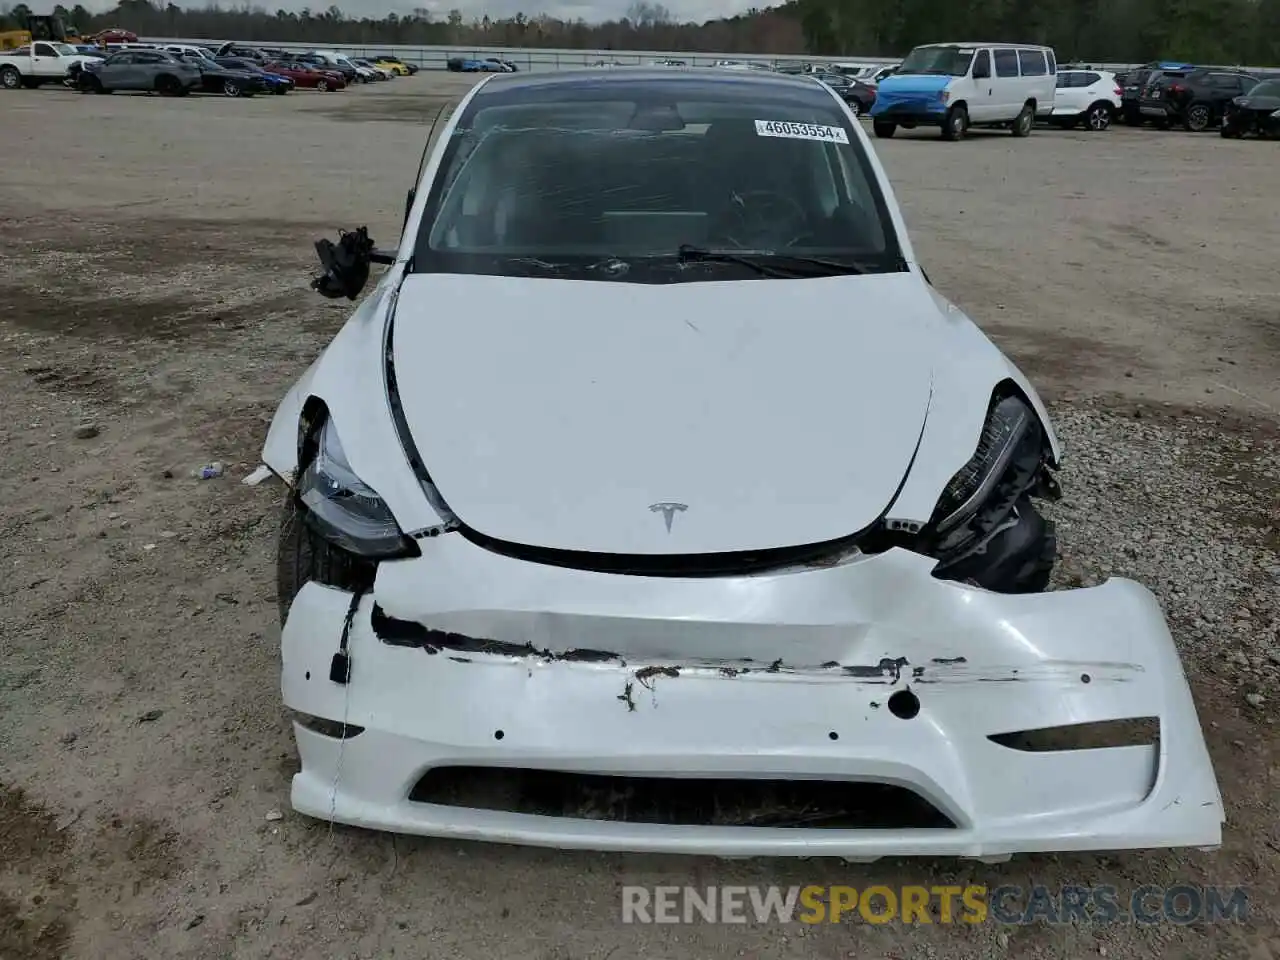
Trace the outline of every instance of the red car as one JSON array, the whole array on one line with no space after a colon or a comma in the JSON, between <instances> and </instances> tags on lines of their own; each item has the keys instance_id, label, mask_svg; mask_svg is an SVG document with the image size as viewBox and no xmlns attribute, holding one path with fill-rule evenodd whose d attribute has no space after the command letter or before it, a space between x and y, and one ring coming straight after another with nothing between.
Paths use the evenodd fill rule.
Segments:
<instances>
[{"instance_id":1,"label":"red car","mask_svg":"<svg viewBox=\"0 0 1280 960\"><path fill-rule=\"evenodd\" d=\"M285 76L293 80L296 88L313 88L322 92L343 89L346 85L345 79L340 72L320 70L299 62L291 61L276 61L265 64L264 71Z\"/></svg>"}]
</instances>

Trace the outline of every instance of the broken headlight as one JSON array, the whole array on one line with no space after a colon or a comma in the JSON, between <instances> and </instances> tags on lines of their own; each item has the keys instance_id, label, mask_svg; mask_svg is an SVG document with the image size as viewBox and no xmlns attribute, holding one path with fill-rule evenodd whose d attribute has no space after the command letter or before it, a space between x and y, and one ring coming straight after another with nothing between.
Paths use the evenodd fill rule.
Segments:
<instances>
[{"instance_id":1,"label":"broken headlight","mask_svg":"<svg viewBox=\"0 0 1280 960\"><path fill-rule=\"evenodd\" d=\"M971 516L983 503L1000 480L1027 431L1038 428L1035 413L1017 396L1006 396L992 403L975 454L952 478L943 491L931 521L938 533L944 533Z\"/></svg>"},{"instance_id":2,"label":"broken headlight","mask_svg":"<svg viewBox=\"0 0 1280 960\"><path fill-rule=\"evenodd\" d=\"M298 495L306 510L306 521L326 540L358 556L374 559L384 559L413 555L416 551L413 541L402 532L384 501L355 474L348 462L331 419L327 419L321 429L315 455L301 476L298 486Z\"/></svg>"}]
</instances>

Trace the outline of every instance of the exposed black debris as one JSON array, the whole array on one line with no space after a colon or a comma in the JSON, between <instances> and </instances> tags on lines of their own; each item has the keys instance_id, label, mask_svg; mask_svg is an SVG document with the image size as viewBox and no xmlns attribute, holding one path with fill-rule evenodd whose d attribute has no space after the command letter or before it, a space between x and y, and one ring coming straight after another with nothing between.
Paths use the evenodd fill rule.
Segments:
<instances>
[{"instance_id":1,"label":"exposed black debris","mask_svg":"<svg viewBox=\"0 0 1280 960\"><path fill-rule=\"evenodd\" d=\"M841 668L845 673L851 676L868 679L879 678L886 678L892 683L897 683L901 678L902 668L908 666L908 660L904 657L894 658L882 658L877 665L846 665Z\"/></svg>"},{"instance_id":2,"label":"exposed black debris","mask_svg":"<svg viewBox=\"0 0 1280 960\"><path fill-rule=\"evenodd\" d=\"M571 650L559 654L536 648L531 643L522 644L471 637L457 633L429 628L421 624L387 616L380 606L375 603L371 615L371 627L382 642L395 646L419 647L432 654L445 650L473 653L527 657L575 662L600 662L621 659L615 652L584 649Z\"/></svg>"},{"instance_id":3,"label":"exposed black debris","mask_svg":"<svg viewBox=\"0 0 1280 960\"><path fill-rule=\"evenodd\" d=\"M659 666L655 665L642 668L635 673L635 679L643 685L648 686L646 681L657 676L679 677L680 673L678 668L670 666Z\"/></svg>"},{"instance_id":4,"label":"exposed black debris","mask_svg":"<svg viewBox=\"0 0 1280 960\"><path fill-rule=\"evenodd\" d=\"M917 666L912 669L912 678L920 678L924 673L926 669L922 666Z\"/></svg>"},{"instance_id":5,"label":"exposed black debris","mask_svg":"<svg viewBox=\"0 0 1280 960\"><path fill-rule=\"evenodd\" d=\"M784 663L781 658L779 658L771 663L766 670L767 673L775 674L780 672Z\"/></svg>"},{"instance_id":6,"label":"exposed black debris","mask_svg":"<svg viewBox=\"0 0 1280 960\"><path fill-rule=\"evenodd\" d=\"M961 655L960 657L948 658L933 658L931 662L940 665L954 665L966 663L967 659Z\"/></svg>"},{"instance_id":7,"label":"exposed black debris","mask_svg":"<svg viewBox=\"0 0 1280 960\"><path fill-rule=\"evenodd\" d=\"M633 681L628 680L625 685L622 693L616 698L626 704L629 712L633 712L637 709L632 695L634 686Z\"/></svg>"},{"instance_id":8,"label":"exposed black debris","mask_svg":"<svg viewBox=\"0 0 1280 960\"><path fill-rule=\"evenodd\" d=\"M832 660L824 662L821 666L824 668L829 669L837 668L841 665L837 661Z\"/></svg>"},{"instance_id":9,"label":"exposed black debris","mask_svg":"<svg viewBox=\"0 0 1280 960\"><path fill-rule=\"evenodd\" d=\"M454 662L461 663L471 663L473 662L470 658L455 656L451 656L449 659Z\"/></svg>"},{"instance_id":10,"label":"exposed black debris","mask_svg":"<svg viewBox=\"0 0 1280 960\"><path fill-rule=\"evenodd\" d=\"M724 666L726 667L721 667L719 671L722 676L729 677L735 677L749 672L748 668L739 668Z\"/></svg>"}]
</instances>

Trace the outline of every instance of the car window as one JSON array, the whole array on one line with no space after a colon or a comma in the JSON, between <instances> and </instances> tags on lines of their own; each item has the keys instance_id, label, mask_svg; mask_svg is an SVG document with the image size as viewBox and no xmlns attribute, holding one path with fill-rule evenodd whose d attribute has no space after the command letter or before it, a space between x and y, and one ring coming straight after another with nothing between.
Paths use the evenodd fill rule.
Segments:
<instances>
[{"instance_id":1,"label":"car window","mask_svg":"<svg viewBox=\"0 0 1280 960\"><path fill-rule=\"evenodd\" d=\"M1018 58L1022 76L1042 76L1048 74L1044 52L1039 50L1029 50L1023 49L1018 51Z\"/></svg>"},{"instance_id":2,"label":"car window","mask_svg":"<svg viewBox=\"0 0 1280 960\"><path fill-rule=\"evenodd\" d=\"M1050 49L1045 51L1048 65L1048 70L1050 74L1056 74L1057 70L1057 66L1056 57L1054 51Z\"/></svg>"},{"instance_id":3,"label":"car window","mask_svg":"<svg viewBox=\"0 0 1280 960\"><path fill-rule=\"evenodd\" d=\"M924 46L913 49L903 61L899 72L906 74L924 74L958 76L966 76L974 56L974 49L951 46Z\"/></svg>"},{"instance_id":4,"label":"car window","mask_svg":"<svg viewBox=\"0 0 1280 960\"><path fill-rule=\"evenodd\" d=\"M974 59L972 73L975 78L991 77L990 57L989 53L986 49L982 49L977 52Z\"/></svg>"},{"instance_id":5,"label":"car window","mask_svg":"<svg viewBox=\"0 0 1280 960\"><path fill-rule=\"evenodd\" d=\"M619 100L614 85L572 86L572 99L548 103L546 90L520 88L476 97L459 119L431 189L413 255L415 271L526 275L535 264L555 263L563 275L576 279L601 279L599 265L620 259L630 282L669 282L754 277L753 273L674 269L681 244L769 256L775 253L868 261L872 270L896 270L899 256L895 234L867 152L836 101L818 92L760 91L747 97L732 84L689 84L685 99L673 103L666 85L636 83Z\"/></svg>"},{"instance_id":6,"label":"car window","mask_svg":"<svg viewBox=\"0 0 1280 960\"><path fill-rule=\"evenodd\" d=\"M996 77L1017 77L1019 73L1017 52L1011 49L996 49L993 54Z\"/></svg>"},{"instance_id":7,"label":"car window","mask_svg":"<svg viewBox=\"0 0 1280 960\"><path fill-rule=\"evenodd\" d=\"M36 43L34 46L34 56L47 56L52 57L57 55L53 47L47 43Z\"/></svg>"},{"instance_id":8,"label":"car window","mask_svg":"<svg viewBox=\"0 0 1280 960\"><path fill-rule=\"evenodd\" d=\"M1095 72L1086 72L1081 75L1080 87L1088 87L1100 82L1102 79L1101 75Z\"/></svg>"},{"instance_id":9,"label":"car window","mask_svg":"<svg viewBox=\"0 0 1280 960\"><path fill-rule=\"evenodd\" d=\"M135 62L135 56L130 53L119 53L112 56L105 61L105 65L113 66L130 65Z\"/></svg>"},{"instance_id":10,"label":"car window","mask_svg":"<svg viewBox=\"0 0 1280 960\"><path fill-rule=\"evenodd\" d=\"M1242 87L1243 93L1258 93L1258 87L1262 84L1255 78L1250 77L1241 79ZM1262 91L1262 95L1266 95L1273 96L1280 95L1280 85L1276 85L1272 82L1271 92Z\"/></svg>"},{"instance_id":11,"label":"car window","mask_svg":"<svg viewBox=\"0 0 1280 960\"><path fill-rule=\"evenodd\" d=\"M1061 71L1057 73L1056 88L1069 88L1080 85L1078 81L1079 77L1078 73L1067 71Z\"/></svg>"}]
</instances>

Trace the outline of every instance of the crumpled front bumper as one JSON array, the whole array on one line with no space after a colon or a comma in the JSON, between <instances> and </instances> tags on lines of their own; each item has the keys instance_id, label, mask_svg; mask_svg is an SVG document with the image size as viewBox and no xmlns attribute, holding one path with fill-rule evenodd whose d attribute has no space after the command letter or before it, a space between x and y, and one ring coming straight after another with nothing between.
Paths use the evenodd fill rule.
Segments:
<instances>
[{"instance_id":1,"label":"crumpled front bumper","mask_svg":"<svg viewBox=\"0 0 1280 960\"><path fill-rule=\"evenodd\" d=\"M343 741L294 724L303 767L293 780L292 803L298 812L338 822L404 833L561 847L724 855L879 856L940 855L1002 859L1013 853L1219 845L1222 801L1176 650L1154 596L1135 582L1117 579L1089 589L1016 596L995 594L932 578L930 560L900 549L837 564L766 575L690 579L627 577L534 564L484 551L455 534L421 542L423 556L381 565L373 592L361 598L311 582L297 595L282 634L282 687L288 708L365 729ZM442 766L517 767L551 771L641 777L872 781L908 788L950 818L955 828L873 829L674 825L545 816L417 802L409 794L427 770ZM1089 721L1158 717L1158 744L1036 753L997 744L990 736ZM330 680L330 665L346 629L350 664L347 684ZM888 707L900 690L914 694L919 712L906 718Z\"/></svg>"}]
</instances>

